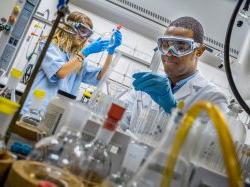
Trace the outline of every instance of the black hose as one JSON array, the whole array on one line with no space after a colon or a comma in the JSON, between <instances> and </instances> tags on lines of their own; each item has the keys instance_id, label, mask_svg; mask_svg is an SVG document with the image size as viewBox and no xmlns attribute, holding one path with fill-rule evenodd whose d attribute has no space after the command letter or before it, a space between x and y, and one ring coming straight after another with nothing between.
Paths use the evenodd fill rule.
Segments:
<instances>
[{"instance_id":1,"label":"black hose","mask_svg":"<svg viewBox=\"0 0 250 187\"><path fill-rule=\"evenodd\" d=\"M225 39L224 56L224 62L227 78L232 91L234 95L238 102L246 112L250 115L250 109L249 107L243 99L237 89L234 82L231 70L230 63L230 59L229 55L230 51L230 44L231 36L235 21L240 8L241 7L244 0L238 0L237 4L231 17L227 30L227 34Z\"/></svg>"}]
</instances>

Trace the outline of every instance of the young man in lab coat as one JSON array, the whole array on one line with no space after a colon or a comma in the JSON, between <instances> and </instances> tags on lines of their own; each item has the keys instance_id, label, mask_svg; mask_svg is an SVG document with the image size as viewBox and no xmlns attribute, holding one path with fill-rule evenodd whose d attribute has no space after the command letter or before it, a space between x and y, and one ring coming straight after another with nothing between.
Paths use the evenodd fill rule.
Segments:
<instances>
[{"instance_id":1,"label":"young man in lab coat","mask_svg":"<svg viewBox=\"0 0 250 187\"><path fill-rule=\"evenodd\" d=\"M191 105L200 100L206 100L218 105L223 110L225 110L227 106L227 100L223 93L213 84L204 78L197 68L198 58L202 55L205 50L205 47L203 41L204 32L202 26L198 21L191 17L182 17L172 22L166 30L165 34L158 39L158 47L161 53L161 58L166 76L161 76L161 75L149 72L138 72L133 75L134 80L133 85L136 91L142 91L149 95L153 101L159 105L166 113L170 113L172 109L176 107L179 101L183 100L185 104L185 109L188 109ZM131 110L128 110L131 116L128 116L128 120L132 120L131 119L133 112L131 105L135 100L135 95L132 94L121 99L129 106Z\"/></svg>"}]
</instances>

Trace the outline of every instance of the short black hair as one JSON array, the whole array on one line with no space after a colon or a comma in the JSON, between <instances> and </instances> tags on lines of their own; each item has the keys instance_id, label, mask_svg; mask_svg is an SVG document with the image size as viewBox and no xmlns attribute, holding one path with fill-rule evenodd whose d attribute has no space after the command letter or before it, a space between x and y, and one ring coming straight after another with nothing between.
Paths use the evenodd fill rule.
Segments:
<instances>
[{"instance_id":1,"label":"short black hair","mask_svg":"<svg viewBox=\"0 0 250 187\"><path fill-rule=\"evenodd\" d=\"M193 37L194 41L199 43L203 44L204 32L203 28L200 22L195 19L192 17L181 17L175 20L170 23L169 27L179 27L191 30L193 31Z\"/></svg>"}]
</instances>

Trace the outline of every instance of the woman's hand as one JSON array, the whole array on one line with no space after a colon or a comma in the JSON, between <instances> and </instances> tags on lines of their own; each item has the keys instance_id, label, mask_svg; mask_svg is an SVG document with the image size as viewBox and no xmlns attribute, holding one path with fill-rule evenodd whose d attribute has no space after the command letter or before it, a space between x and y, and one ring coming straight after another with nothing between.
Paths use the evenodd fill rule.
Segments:
<instances>
[{"instance_id":1,"label":"woman's hand","mask_svg":"<svg viewBox=\"0 0 250 187\"><path fill-rule=\"evenodd\" d=\"M109 44L109 40L101 40L101 38L98 38L98 39L94 41L85 47L83 48L81 52L83 56L87 57L89 55L94 53L98 53L104 51L106 48L107 50L107 48Z\"/></svg>"},{"instance_id":2,"label":"woman's hand","mask_svg":"<svg viewBox=\"0 0 250 187\"><path fill-rule=\"evenodd\" d=\"M122 35L120 31L118 30L117 29L114 33L114 44L107 49L109 55L113 55L115 51L115 49L121 45L122 41Z\"/></svg>"},{"instance_id":3,"label":"woman's hand","mask_svg":"<svg viewBox=\"0 0 250 187\"><path fill-rule=\"evenodd\" d=\"M68 75L73 72L79 72L81 70L83 62L83 58L78 55L75 56L66 63L58 70L56 74L58 78L62 79L66 77Z\"/></svg>"}]
</instances>

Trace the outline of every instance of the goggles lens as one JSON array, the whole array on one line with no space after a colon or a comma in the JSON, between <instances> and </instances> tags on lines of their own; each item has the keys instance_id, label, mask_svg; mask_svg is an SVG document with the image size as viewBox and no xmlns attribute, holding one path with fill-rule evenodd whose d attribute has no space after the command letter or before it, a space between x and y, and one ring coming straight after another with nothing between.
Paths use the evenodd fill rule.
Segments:
<instances>
[{"instance_id":1,"label":"goggles lens","mask_svg":"<svg viewBox=\"0 0 250 187\"><path fill-rule=\"evenodd\" d=\"M89 38L93 33L93 31L85 25L81 23L78 23L74 24L74 26L80 36L84 38Z\"/></svg>"},{"instance_id":2,"label":"goggles lens","mask_svg":"<svg viewBox=\"0 0 250 187\"><path fill-rule=\"evenodd\" d=\"M198 43L194 42L193 40L188 38L184 38L169 36L163 36L158 39L158 47L162 55L173 55L177 57L180 57L189 54L195 50L198 46Z\"/></svg>"}]
</instances>

